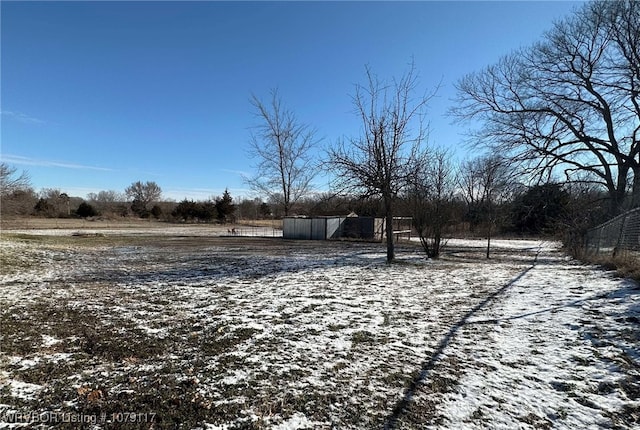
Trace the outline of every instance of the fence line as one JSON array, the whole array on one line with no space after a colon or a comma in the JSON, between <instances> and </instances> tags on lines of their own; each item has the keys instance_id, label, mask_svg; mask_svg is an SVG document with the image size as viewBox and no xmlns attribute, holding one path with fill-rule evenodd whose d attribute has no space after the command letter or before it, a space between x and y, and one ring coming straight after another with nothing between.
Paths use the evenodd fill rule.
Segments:
<instances>
[{"instance_id":1,"label":"fence line","mask_svg":"<svg viewBox=\"0 0 640 430\"><path fill-rule=\"evenodd\" d=\"M632 255L637 256L640 251L640 208L636 208L618 216L588 231L585 236L585 248L586 252L592 255L606 255L615 257L619 256Z\"/></svg>"},{"instance_id":2,"label":"fence line","mask_svg":"<svg viewBox=\"0 0 640 430\"><path fill-rule=\"evenodd\" d=\"M228 234L235 236L264 237L282 237L282 230L273 227L253 226L242 226L240 227L236 227L232 229L228 229Z\"/></svg>"}]
</instances>

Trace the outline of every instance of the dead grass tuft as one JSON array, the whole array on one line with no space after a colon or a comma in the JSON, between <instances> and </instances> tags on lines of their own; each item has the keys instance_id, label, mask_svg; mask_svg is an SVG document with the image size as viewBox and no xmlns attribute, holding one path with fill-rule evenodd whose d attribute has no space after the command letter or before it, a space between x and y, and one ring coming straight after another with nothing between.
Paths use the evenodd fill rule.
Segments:
<instances>
[{"instance_id":1,"label":"dead grass tuft","mask_svg":"<svg viewBox=\"0 0 640 430\"><path fill-rule=\"evenodd\" d=\"M577 257L589 263L600 265L603 269L616 272L616 275L623 278L630 278L640 283L640 254L629 252L616 256L610 256L581 254Z\"/></svg>"}]
</instances>

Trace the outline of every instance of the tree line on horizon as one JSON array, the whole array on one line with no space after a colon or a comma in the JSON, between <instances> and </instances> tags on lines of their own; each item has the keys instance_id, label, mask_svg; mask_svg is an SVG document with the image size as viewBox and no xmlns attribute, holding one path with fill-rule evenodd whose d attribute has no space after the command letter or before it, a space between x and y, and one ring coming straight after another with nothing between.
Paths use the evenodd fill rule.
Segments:
<instances>
[{"instance_id":1,"label":"tree line on horizon","mask_svg":"<svg viewBox=\"0 0 640 430\"><path fill-rule=\"evenodd\" d=\"M221 196L213 196L207 200L198 202L186 199L180 202L176 202L163 200L161 187L153 181L137 181L133 183L122 192L107 190L88 194L85 199L68 195L55 188L46 188L37 193L31 187L28 172L17 173L17 169L5 163L0 163L0 213L3 217L30 216L53 218L102 218L136 217L146 219L150 218L172 222L187 222L194 221L227 223L235 220L236 206L229 191L225 190Z\"/></svg>"},{"instance_id":2,"label":"tree line on horizon","mask_svg":"<svg viewBox=\"0 0 640 430\"><path fill-rule=\"evenodd\" d=\"M439 178L432 188L404 192L396 198L397 214L413 217L414 228L432 229L426 236L441 239L454 235L475 235L486 236L489 227L499 234L532 235L554 235L565 230L568 224L587 226L607 216L605 205L593 206L593 202L604 199L604 195L588 187L569 187L555 182L527 187L511 181L508 170L502 169L498 172L491 172L491 158L454 166L447 153L440 152L430 177ZM111 219L125 217L150 218L168 222L188 223L199 222L234 222L238 220L280 219L285 216L283 208L274 200L265 203L261 198L243 199L236 203L227 189L221 196L199 201L186 199L179 202L162 199L162 189L154 182L135 182L123 192L110 190L87 194L86 199L70 196L57 189L44 189L38 194L31 188L27 173L16 174L18 170L0 162L0 214L5 217L20 216L36 216L54 218L102 218ZM384 202L375 196L348 195L331 192L309 193L296 201L291 210L295 216L342 216L353 213L361 216L382 217L384 213ZM495 198L489 201L487 181L492 181L491 190ZM429 193L429 197L421 196L420 192Z\"/></svg>"}]
</instances>

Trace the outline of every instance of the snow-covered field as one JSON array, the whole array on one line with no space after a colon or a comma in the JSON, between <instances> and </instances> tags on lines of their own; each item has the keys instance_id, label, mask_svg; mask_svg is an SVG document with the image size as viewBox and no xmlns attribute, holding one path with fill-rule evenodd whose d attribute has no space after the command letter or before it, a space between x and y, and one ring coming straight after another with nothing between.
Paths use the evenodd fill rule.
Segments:
<instances>
[{"instance_id":1,"label":"snow-covered field","mask_svg":"<svg viewBox=\"0 0 640 430\"><path fill-rule=\"evenodd\" d=\"M485 260L482 241L451 241L441 261L425 261L415 246L400 246L398 264L386 264L381 244L338 242L292 242L279 239L224 237L161 234L154 240L126 237L60 237L17 235L0 239L2 269L0 273L0 428L14 428L38 420L75 429L83 419L87 428L320 429L419 429L640 428L640 292L639 285L569 259L558 250L559 244L536 241L494 241L493 259Z\"/></svg>"}]
</instances>

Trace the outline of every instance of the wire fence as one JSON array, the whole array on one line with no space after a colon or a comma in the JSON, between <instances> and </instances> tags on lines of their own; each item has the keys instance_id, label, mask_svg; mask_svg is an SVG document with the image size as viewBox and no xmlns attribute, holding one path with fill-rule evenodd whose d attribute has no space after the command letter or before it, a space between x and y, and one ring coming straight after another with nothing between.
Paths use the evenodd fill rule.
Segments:
<instances>
[{"instance_id":1,"label":"wire fence","mask_svg":"<svg viewBox=\"0 0 640 430\"><path fill-rule=\"evenodd\" d=\"M640 257L640 207L618 216L588 231L585 238L585 248L587 253L591 255L599 255L615 257L622 257L627 256Z\"/></svg>"},{"instance_id":2,"label":"wire fence","mask_svg":"<svg viewBox=\"0 0 640 430\"><path fill-rule=\"evenodd\" d=\"M227 229L227 235L236 236L261 237L282 237L283 234L282 229L278 229L273 227L259 226L241 226Z\"/></svg>"}]
</instances>

